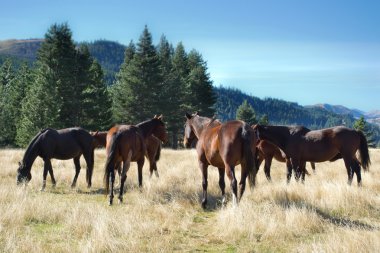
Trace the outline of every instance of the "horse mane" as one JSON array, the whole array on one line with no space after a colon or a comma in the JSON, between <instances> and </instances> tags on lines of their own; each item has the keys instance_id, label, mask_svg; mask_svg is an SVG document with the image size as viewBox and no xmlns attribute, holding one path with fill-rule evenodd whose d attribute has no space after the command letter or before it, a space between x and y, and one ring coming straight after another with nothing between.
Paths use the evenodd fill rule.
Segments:
<instances>
[{"instance_id":1,"label":"horse mane","mask_svg":"<svg viewBox=\"0 0 380 253\"><path fill-rule=\"evenodd\" d=\"M31 140L31 141L28 146L27 150L26 150L22 161L24 164L25 157L28 157L32 149L33 148L36 141L40 135L44 133L49 130L53 130L50 128L46 128L42 130Z\"/></svg>"},{"instance_id":2,"label":"horse mane","mask_svg":"<svg viewBox=\"0 0 380 253\"><path fill-rule=\"evenodd\" d=\"M160 119L154 118L152 119L151 119L138 123L136 126L142 133L145 139L147 136L147 130L146 128L152 124L154 124L155 121L159 123L160 124L164 125L164 124Z\"/></svg>"}]
</instances>

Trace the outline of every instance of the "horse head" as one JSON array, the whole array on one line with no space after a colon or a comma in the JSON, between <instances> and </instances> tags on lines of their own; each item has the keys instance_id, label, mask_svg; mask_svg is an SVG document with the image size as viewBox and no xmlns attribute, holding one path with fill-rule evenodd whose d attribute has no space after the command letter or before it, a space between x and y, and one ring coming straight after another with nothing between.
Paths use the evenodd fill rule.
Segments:
<instances>
[{"instance_id":1,"label":"horse head","mask_svg":"<svg viewBox=\"0 0 380 253\"><path fill-rule=\"evenodd\" d=\"M32 178L32 174L31 176L30 170L27 170L26 166L23 162L19 162L19 168L17 170L17 185L18 185L24 182L26 183L30 181Z\"/></svg>"},{"instance_id":2,"label":"horse head","mask_svg":"<svg viewBox=\"0 0 380 253\"><path fill-rule=\"evenodd\" d=\"M168 140L168 134L166 130L165 124L163 120L163 116L161 115L157 116L156 114L152 120L152 121L156 122L156 126L153 130L152 134L162 141L164 143L166 143Z\"/></svg>"},{"instance_id":3,"label":"horse head","mask_svg":"<svg viewBox=\"0 0 380 253\"><path fill-rule=\"evenodd\" d=\"M193 114L192 115L186 112L185 117L186 115L186 122L184 126L184 139L183 141L185 148L191 148L193 141L197 139L197 138L192 127L192 120L195 116L199 116L197 112Z\"/></svg>"}]
</instances>

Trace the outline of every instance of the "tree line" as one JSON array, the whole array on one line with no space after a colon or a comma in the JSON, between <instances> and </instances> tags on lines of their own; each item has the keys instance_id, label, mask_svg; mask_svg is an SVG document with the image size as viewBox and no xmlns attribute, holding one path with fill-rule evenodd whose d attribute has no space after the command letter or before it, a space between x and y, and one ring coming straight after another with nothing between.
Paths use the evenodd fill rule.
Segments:
<instances>
[{"instance_id":1,"label":"tree line","mask_svg":"<svg viewBox=\"0 0 380 253\"><path fill-rule=\"evenodd\" d=\"M45 38L37 54L37 59L33 65L23 64L16 69L10 60L5 60L0 69L0 146L26 146L32 137L40 130L47 127L60 128L79 126L89 130L106 130L115 123L136 124L158 114L163 114L171 137L170 145L176 149L183 122L184 111L198 111L204 115L212 116L214 112L215 97L206 64L199 52L192 50L188 53L181 42L175 48L163 35L157 47L153 45L152 36L146 25L137 43L131 41L125 51L124 61L117 74L115 82L109 87L105 83L103 71L99 63L92 57L86 44L75 46L69 26L65 23L52 25L45 34Z\"/></svg>"}]
</instances>

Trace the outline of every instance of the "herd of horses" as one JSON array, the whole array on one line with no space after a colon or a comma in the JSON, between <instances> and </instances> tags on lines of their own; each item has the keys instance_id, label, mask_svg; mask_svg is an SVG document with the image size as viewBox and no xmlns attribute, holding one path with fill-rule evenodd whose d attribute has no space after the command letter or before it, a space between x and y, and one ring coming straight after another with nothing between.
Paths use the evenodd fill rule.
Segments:
<instances>
[{"instance_id":1,"label":"herd of horses","mask_svg":"<svg viewBox=\"0 0 380 253\"><path fill-rule=\"evenodd\" d=\"M264 170L267 180L271 181L270 168L273 159L286 163L288 183L294 171L296 180L305 180L306 168L306 162L310 162L314 171L315 163L343 159L347 170L348 181L350 185L356 173L358 185L361 185L361 166L366 171L371 163L366 139L362 132L341 126L319 130L311 130L301 126L290 126L250 125L245 122L236 120L223 123L214 118L202 117L198 113L190 114L186 113L186 121L184 129L184 147L191 148L195 140L199 166L202 176L202 186L203 190L201 204L205 208L207 204L208 166L211 165L218 168L219 174L219 184L222 195L222 203L226 202L225 191L225 174L228 178L232 192L233 204L237 204L245 190L247 178L251 189L255 184L255 180L260 164L265 160ZM32 177L31 172L32 165L38 156L44 160L42 191L46 186L46 179L49 172L54 187L56 183L50 159L62 160L73 159L75 167L75 174L71 187L75 187L78 176L81 168L79 160L82 154L87 164L86 177L87 186L91 188L94 163L94 149L98 147L106 147L107 158L104 168L104 184L106 192L109 196L109 204L113 205L115 176L117 171L120 178L119 202L123 202L124 186L131 161L137 163L139 187L142 187L142 170L146 156L150 166L150 177L154 171L158 178L157 163L161 150L161 143L167 142L168 136L165 125L161 115L135 125L117 125L105 132L88 132L81 128L71 128L56 130L48 128L41 131L31 140L17 171L17 184L30 181ZM235 171L236 165L241 165L241 173L239 185L236 178ZM355 155L359 151L359 160Z\"/></svg>"}]
</instances>

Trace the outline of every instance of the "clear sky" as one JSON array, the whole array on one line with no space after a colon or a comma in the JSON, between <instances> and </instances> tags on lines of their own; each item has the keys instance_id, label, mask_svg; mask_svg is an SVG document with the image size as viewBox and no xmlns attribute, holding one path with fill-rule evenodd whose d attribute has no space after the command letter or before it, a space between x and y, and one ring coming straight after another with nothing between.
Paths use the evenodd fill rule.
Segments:
<instances>
[{"instance_id":1,"label":"clear sky","mask_svg":"<svg viewBox=\"0 0 380 253\"><path fill-rule=\"evenodd\" d=\"M380 0L251 0L243 1L221 0L150 0L129 1L115 0L28 0L0 0L0 40L11 39L42 38L51 24L65 22L72 28L74 41L92 41L98 39L114 40L126 45L131 40L137 41L145 25L149 28L156 44L163 33L174 45L182 40L187 50L194 48L200 52L208 64L209 72L214 84L239 88L246 93L263 98L273 97L296 102L302 105L321 103L339 104L367 111L380 108Z\"/></svg>"}]
</instances>

